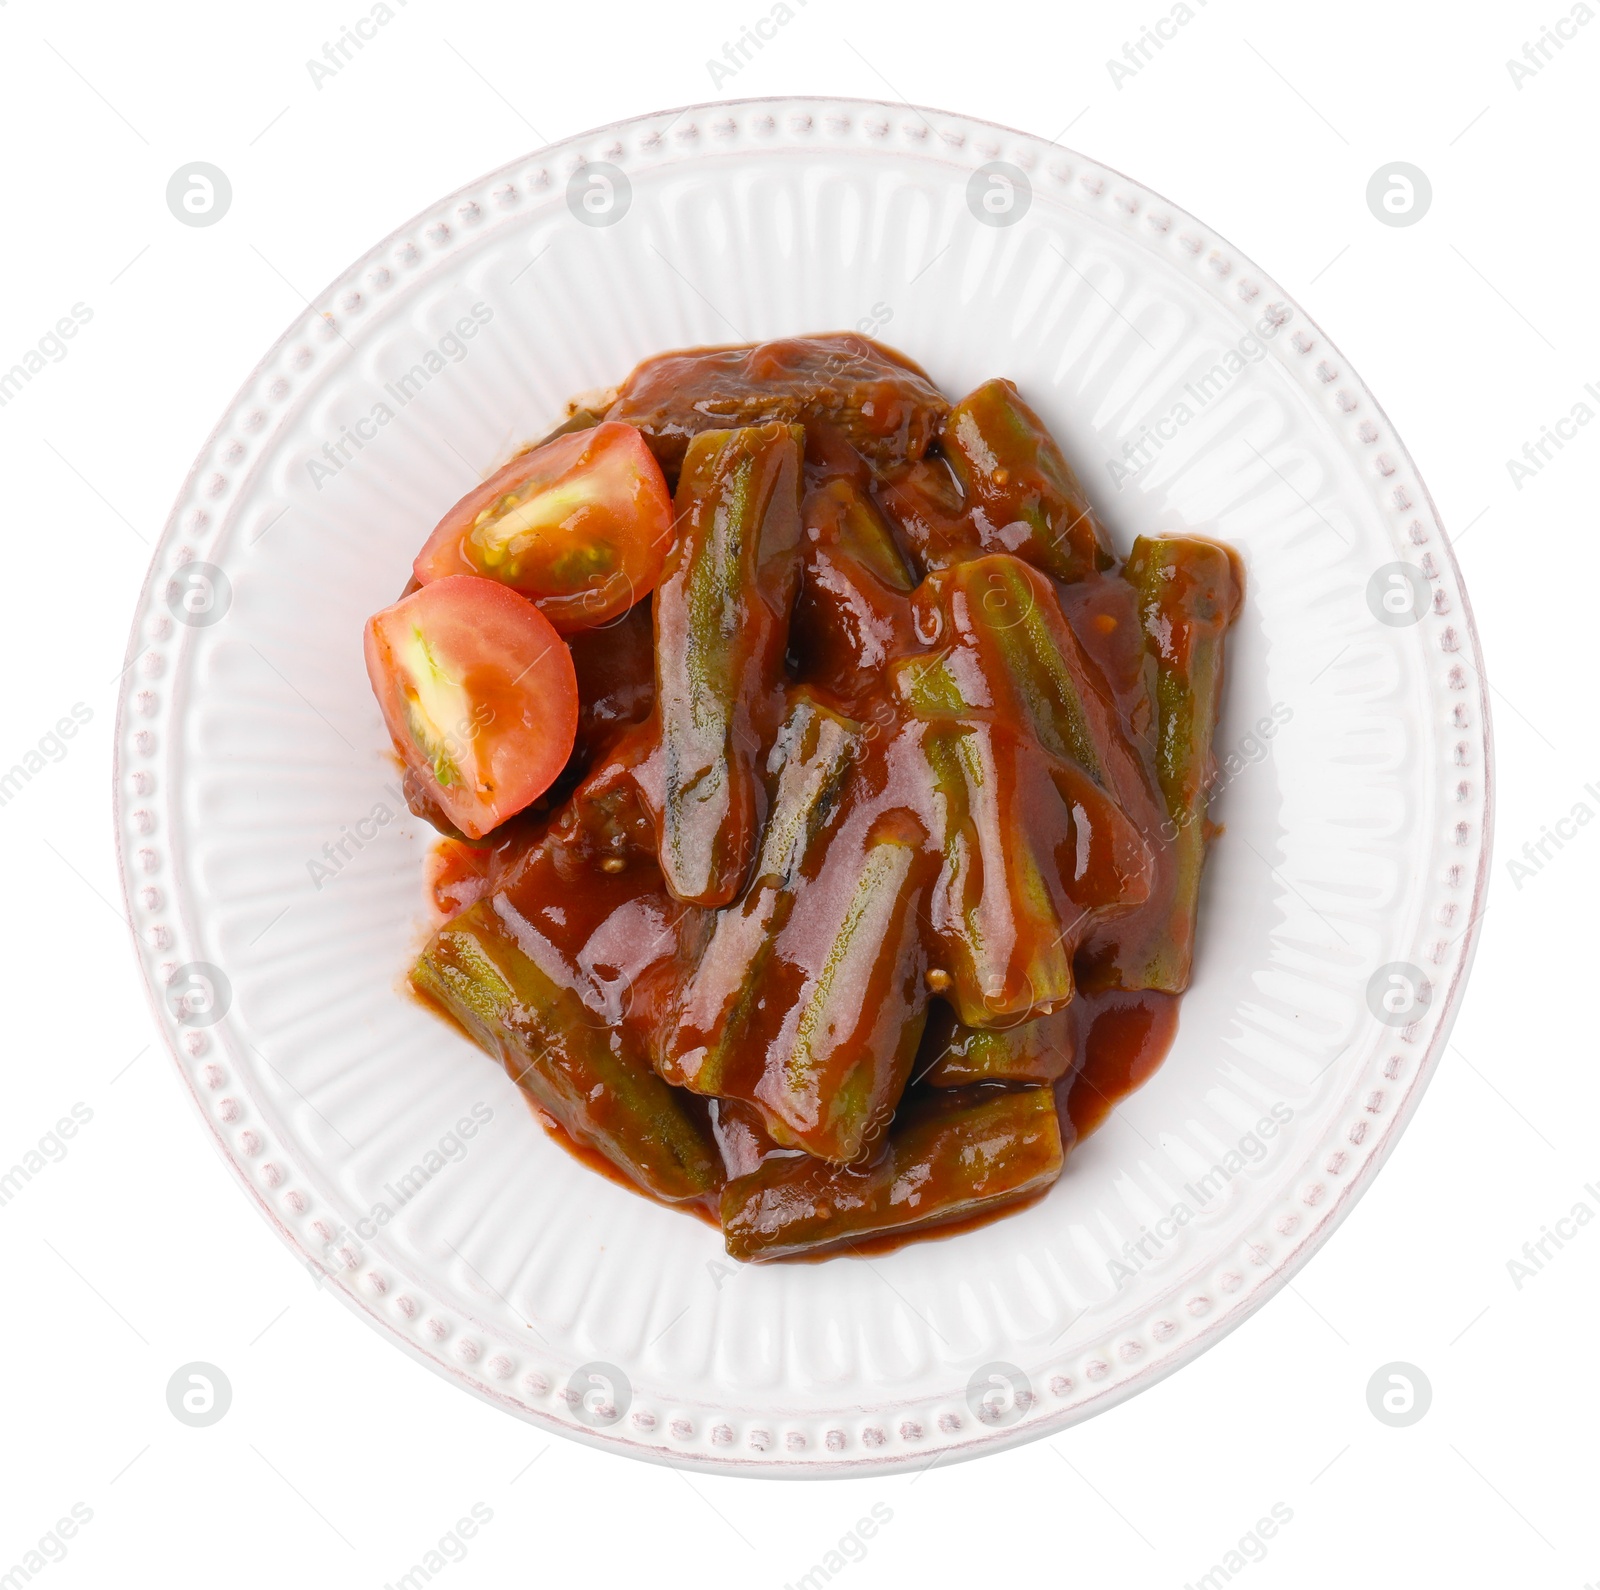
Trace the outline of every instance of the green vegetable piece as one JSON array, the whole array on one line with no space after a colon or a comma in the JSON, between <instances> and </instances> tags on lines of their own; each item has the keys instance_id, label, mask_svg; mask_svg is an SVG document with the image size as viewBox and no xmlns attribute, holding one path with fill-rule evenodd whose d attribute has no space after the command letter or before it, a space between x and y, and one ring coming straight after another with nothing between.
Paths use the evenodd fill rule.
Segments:
<instances>
[{"instance_id":1,"label":"green vegetable piece","mask_svg":"<svg viewBox=\"0 0 1600 1590\"><path fill-rule=\"evenodd\" d=\"M975 677L963 658L951 648L897 659L890 666L890 679L897 696L913 715L926 720L965 720L981 713L992 698L982 680Z\"/></svg>"},{"instance_id":2,"label":"green vegetable piece","mask_svg":"<svg viewBox=\"0 0 1600 1590\"><path fill-rule=\"evenodd\" d=\"M994 1210L1049 1187L1060 1174L1065 1154L1051 1089L1017 1091L967 1090L929 1094L908 1103L897 1118L881 1153L862 1167L843 1167L800 1156L768 1158L756 1171L729 1182L722 1193L721 1216L728 1254L741 1260L766 1260L819 1251L878 1235L906 1233Z\"/></svg>"},{"instance_id":3,"label":"green vegetable piece","mask_svg":"<svg viewBox=\"0 0 1600 1590\"><path fill-rule=\"evenodd\" d=\"M1052 1012L1071 998L1074 987L1073 958L1078 946L1099 922L1139 906L1149 895L1154 871L1153 850L1116 800L1094 783L1077 764L1054 756L1029 735L976 714L963 718L937 714L907 727L926 788L920 809L941 853L942 867L929 905L930 955L937 991L943 992L969 1026L1007 1025ZM936 668L923 676L920 687L935 696L948 676Z\"/></svg>"},{"instance_id":4,"label":"green vegetable piece","mask_svg":"<svg viewBox=\"0 0 1600 1590\"><path fill-rule=\"evenodd\" d=\"M903 809L880 810L873 800L851 801L848 782L835 795L829 788L846 770L830 766L818 770L802 815L782 825L772 860L744 903L723 915L677 1006L658 1069L691 1087L758 1105L775 1137L835 1163L851 1163L868 1152L886 1127L911 1070L927 1008L920 918L937 865L920 822ZM821 807L838 798L839 813L825 816Z\"/></svg>"},{"instance_id":5,"label":"green vegetable piece","mask_svg":"<svg viewBox=\"0 0 1600 1590\"><path fill-rule=\"evenodd\" d=\"M873 575L885 587L903 593L910 592L917 582L883 515L871 498L848 480L834 479L818 490L807 504L806 518L809 527L827 518L834 528L831 538L845 553Z\"/></svg>"},{"instance_id":6,"label":"green vegetable piece","mask_svg":"<svg viewBox=\"0 0 1600 1590\"><path fill-rule=\"evenodd\" d=\"M932 955L952 981L948 995L965 1023L983 1025L1053 1010L1073 996L1071 925L1079 914L1064 897L1054 852L1071 820L1051 781L1047 766L1010 732L990 724L930 723L922 729L921 743L942 824L935 836L944 860L930 912L937 947Z\"/></svg>"},{"instance_id":7,"label":"green vegetable piece","mask_svg":"<svg viewBox=\"0 0 1600 1590\"><path fill-rule=\"evenodd\" d=\"M660 814L660 867L670 891L679 899L707 906L725 905L738 895L757 849L763 815L759 760L780 716L788 618L798 574L799 514L804 432L799 426L779 424L697 434L688 446L675 502L679 531L654 602L656 701L661 756L640 777L655 782L647 794Z\"/></svg>"},{"instance_id":8,"label":"green vegetable piece","mask_svg":"<svg viewBox=\"0 0 1600 1590\"><path fill-rule=\"evenodd\" d=\"M1052 1014L1005 1026L971 1027L960 1022L950 1007L941 1002L931 1008L913 1079L941 1089L994 1081L1053 1083L1073 1070L1076 1064L1074 1018L1071 1007L1064 1007Z\"/></svg>"},{"instance_id":9,"label":"green vegetable piece","mask_svg":"<svg viewBox=\"0 0 1600 1590\"><path fill-rule=\"evenodd\" d=\"M1207 839L1208 790L1214 773L1212 747L1222 691L1225 633L1239 613L1243 595L1242 576L1233 553L1221 545L1196 536L1136 539L1122 574L1138 592L1138 612L1150 660L1156 709L1156 770L1166 813L1163 831L1173 850L1176 882L1170 909L1159 919L1135 969L1123 973L1123 985L1180 992L1187 987L1191 969L1201 873Z\"/></svg>"},{"instance_id":10,"label":"green vegetable piece","mask_svg":"<svg viewBox=\"0 0 1600 1590\"><path fill-rule=\"evenodd\" d=\"M961 488L947 460L936 453L881 473L875 484L876 496L914 555L919 572L926 573L980 554L979 534Z\"/></svg>"},{"instance_id":11,"label":"green vegetable piece","mask_svg":"<svg viewBox=\"0 0 1600 1590\"><path fill-rule=\"evenodd\" d=\"M994 720L1022 724L1050 754L1076 763L1104 787L1118 732L1109 693L1096 679L1093 667L1066 622L1050 581L1015 557L999 553L973 559L928 576L922 600L937 608L940 628L951 640L944 655L906 659L895 668L896 685L906 703L919 715L961 717L977 714Z\"/></svg>"},{"instance_id":12,"label":"green vegetable piece","mask_svg":"<svg viewBox=\"0 0 1600 1590\"><path fill-rule=\"evenodd\" d=\"M647 862L654 872L658 849L659 809L649 802L643 770L653 753L659 753L659 738L655 725L647 720L614 731L551 824L550 832L571 849L584 851L594 860L624 863Z\"/></svg>"},{"instance_id":13,"label":"green vegetable piece","mask_svg":"<svg viewBox=\"0 0 1600 1590\"><path fill-rule=\"evenodd\" d=\"M1043 424L1009 380L995 379L983 384L952 408L941 435L942 448L967 500L977 545L988 551L1009 550L1058 579L1069 583L1110 567L1114 561L1092 509L1070 465Z\"/></svg>"},{"instance_id":14,"label":"green vegetable piece","mask_svg":"<svg viewBox=\"0 0 1600 1590\"><path fill-rule=\"evenodd\" d=\"M718 913L710 936L685 986L670 1031L664 1034L656 1057L657 1069L670 1081L706 1094L730 1095L736 1086L740 1060L754 1052L753 1026L761 1021L764 980L780 934L792 914L806 861L820 854L823 830L836 810L843 780L861 744L861 726L824 706L808 693L799 692L776 740L768 763L775 782L762 846L750 887L738 903Z\"/></svg>"},{"instance_id":15,"label":"green vegetable piece","mask_svg":"<svg viewBox=\"0 0 1600 1590\"><path fill-rule=\"evenodd\" d=\"M575 1141L600 1152L646 1192L671 1203L702 1199L722 1184L721 1162L708 1128L685 1098L657 1076L627 1029L601 1021L573 989L573 970L567 958L498 895L475 904L435 934L410 975L415 990L448 1012Z\"/></svg>"},{"instance_id":16,"label":"green vegetable piece","mask_svg":"<svg viewBox=\"0 0 1600 1590\"><path fill-rule=\"evenodd\" d=\"M801 582L792 621L790 651L799 677L822 688L850 710L881 702L883 668L889 658L919 649L913 625L913 574L886 520L870 496L850 479L833 478L809 492L802 507L804 535Z\"/></svg>"},{"instance_id":17,"label":"green vegetable piece","mask_svg":"<svg viewBox=\"0 0 1600 1590\"><path fill-rule=\"evenodd\" d=\"M758 1090L758 1100L787 1125L807 1151L840 1163L852 1163L870 1148L875 1133L887 1125L910 1072L926 1013L921 986L917 902L923 891L923 836L890 824L867 840L858 880L824 958L803 996L781 1066Z\"/></svg>"}]
</instances>

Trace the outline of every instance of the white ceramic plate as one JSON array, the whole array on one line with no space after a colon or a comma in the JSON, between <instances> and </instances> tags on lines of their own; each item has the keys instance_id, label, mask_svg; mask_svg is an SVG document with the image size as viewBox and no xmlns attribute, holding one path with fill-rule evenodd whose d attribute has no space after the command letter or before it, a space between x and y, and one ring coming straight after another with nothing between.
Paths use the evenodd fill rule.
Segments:
<instances>
[{"instance_id":1,"label":"white ceramic plate","mask_svg":"<svg viewBox=\"0 0 1600 1590\"><path fill-rule=\"evenodd\" d=\"M1184 1363L1268 1298L1335 1226L1391 1148L1439 1056L1470 959L1489 843L1489 729L1475 636L1455 560L1414 465L1371 395L1319 329L1263 274L1205 227L1127 178L1026 135L936 112L862 102L787 100L722 104L644 117L561 143L471 185L407 225L345 273L267 355L205 447L167 525L133 627L118 733L117 816L129 911L161 1024L215 1143L270 1220L377 1328L462 1385L533 1421L637 1455L744 1472L830 1474L977 1453L1064 1428ZM497 1066L403 994L403 975L425 931L421 875L430 832L404 812L360 656L362 620L395 597L419 542L448 503L561 414L568 394L618 381L639 358L668 348L850 327L871 331L911 354L953 395L996 373L1013 377L1061 438L1122 547L1138 532L1193 528L1239 547L1248 565L1249 603L1231 644L1219 839L1209 862L1197 977L1165 1068L1078 1151L1048 1199L986 1228L868 1260L737 1268L709 1227L610 1185L548 1141Z\"/></svg>"}]
</instances>

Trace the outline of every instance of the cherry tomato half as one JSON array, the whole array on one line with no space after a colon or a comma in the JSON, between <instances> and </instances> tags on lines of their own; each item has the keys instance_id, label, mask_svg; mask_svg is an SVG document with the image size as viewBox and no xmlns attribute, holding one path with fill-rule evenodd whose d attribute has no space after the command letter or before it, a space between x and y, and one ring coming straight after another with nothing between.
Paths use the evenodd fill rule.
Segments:
<instances>
[{"instance_id":1,"label":"cherry tomato half","mask_svg":"<svg viewBox=\"0 0 1600 1590\"><path fill-rule=\"evenodd\" d=\"M370 618L364 631L367 671L397 751L422 777L442 813L468 838L479 839L534 800L558 776L575 743L579 697L570 650L551 624L529 601L494 580L456 575L434 581Z\"/></svg>"},{"instance_id":2,"label":"cherry tomato half","mask_svg":"<svg viewBox=\"0 0 1600 1590\"><path fill-rule=\"evenodd\" d=\"M672 535L673 509L664 476L636 427L605 421L592 429L569 433L511 461L447 512L414 562L415 577L425 585L444 576L472 574L495 579L530 598L563 634L606 624L649 594L658 582Z\"/></svg>"}]
</instances>

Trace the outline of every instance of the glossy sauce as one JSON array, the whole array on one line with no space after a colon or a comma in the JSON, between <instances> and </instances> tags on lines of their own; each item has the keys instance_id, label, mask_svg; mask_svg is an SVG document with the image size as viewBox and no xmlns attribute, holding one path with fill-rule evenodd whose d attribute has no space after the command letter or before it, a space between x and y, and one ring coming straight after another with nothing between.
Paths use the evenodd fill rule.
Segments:
<instances>
[{"instance_id":1,"label":"glossy sauce","mask_svg":"<svg viewBox=\"0 0 1600 1590\"><path fill-rule=\"evenodd\" d=\"M1055 1086L1057 1111L1070 1163L1071 1147L1094 1133L1121 1100L1141 1087L1160 1067L1176 1036L1180 996L1153 991L1129 992L1112 990L1080 994L1074 1002L1078 1010L1079 1050L1083 1057L1076 1071ZM1027 1198L930 1227L913 1228L853 1241L844 1247L788 1257L783 1263L818 1262L836 1256L872 1257L890 1253L910 1243L955 1236L1006 1218L1046 1198L1050 1188Z\"/></svg>"},{"instance_id":2,"label":"glossy sauce","mask_svg":"<svg viewBox=\"0 0 1600 1590\"><path fill-rule=\"evenodd\" d=\"M1130 992L1107 990L1079 995L1078 1036L1080 1063L1066 1090L1064 1128L1070 1123L1073 1137L1081 1142L1103 1122L1118 1102L1147 1082L1164 1060L1176 1036L1180 995L1151 991ZM1058 1087L1059 1109L1062 1089Z\"/></svg>"},{"instance_id":3,"label":"glossy sauce","mask_svg":"<svg viewBox=\"0 0 1600 1590\"><path fill-rule=\"evenodd\" d=\"M489 890L492 853L487 847L441 837L430 850L425 869L425 888L429 905L440 922L448 920L483 897Z\"/></svg>"},{"instance_id":4,"label":"glossy sauce","mask_svg":"<svg viewBox=\"0 0 1600 1590\"><path fill-rule=\"evenodd\" d=\"M1054 1089L1064 1144L1080 1143L1101 1126L1118 1103L1145 1084L1161 1065L1176 1037L1181 996L1154 991L1127 992L1115 989L1078 992L1073 1001L1077 1065ZM441 838L429 853L427 899L441 920L448 919L490 890L498 866L494 848ZM765 1129L756 1111L736 1101L709 1101L704 1107L730 1178L750 1173L767 1158L796 1152L777 1143ZM892 1252L908 1243L957 1235L1001 1219L1046 1197L1047 1191L1005 1206L943 1223L852 1241L848 1245L790 1258L784 1262L815 1262L843 1255L867 1258ZM580 1143L524 1092L530 1111L552 1139L584 1166L638 1196L650 1197L604 1155ZM672 1205L690 1211L712 1227L719 1226L714 1201ZM657 1011L643 1011L655 990L641 987L629 1017L646 1025ZM428 1009L456 1025L448 1014L425 1000Z\"/></svg>"},{"instance_id":5,"label":"glossy sauce","mask_svg":"<svg viewBox=\"0 0 1600 1590\"><path fill-rule=\"evenodd\" d=\"M898 405L772 410L760 388L772 372L730 349L722 375L727 413L681 404L675 395L684 355L648 362L624 389L612 418L655 420L655 451L672 479L698 431L760 418L805 421L800 541L797 597L785 574L780 605L794 615L786 634L761 635L761 664L739 694L759 729L743 752L753 769L764 764L779 723L801 687L865 732L851 753L851 784L827 806L826 837L781 884L795 899L769 935L777 965L745 1007L710 997L707 1011L741 1011L722 1085L688 1094L670 1044L689 1022L675 999L704 969L718 913L669 896L655 857L661 826L661 718L682 688L658 664L649 599L609 627L570 636L580 691L579 738L567 770L541 803L479 846L441 839L428 865L428 900L445 920L501 887L573 960L572 988L592 1009L583 949L625 896L640 918L681 924L674 950L627 967L633 981L616 1024L705 1121L731 1180L796 1151L797 1140L762 1086L790 1037L781 1025L835 929L817 902L844 898L884 853L910 853L901 888L906 943L859 970L864 1012L888 1012L884 1023L860 1022L830 1056L833 1089L865 1067L883 1107L867 1143L886 1126L905 1079L885 1032L902 1029L934 988L956 1004L961 975L932 881L955 841L939 826L961 787L929 779L938 716L917 718L895 685L895 663L968 643L967 662L983 667L982 642L964 642L960 603L993 605L952 568L948 580L930 579L927 549L971 545L958 488L932 443L942 400L923 402L902 369L879 362L868 373L918 397ZM1073 761L1074 800L1013 748L1021 721L964 704L969 759L985 758L989 807L1008 842L985 852L975 878L1000 879L999 899L1050 901L1032 917L1014 906L1016 938L1039 954L1001 963L1014 982L1071 993L1076 1065L1053 1089L1064 1148L1084 1139L1161 1065L1176 1035L1180 994L1117 989L1122 947L1168 931L1175 870L1162 830L1149 666L1134 589L1110 567L1063 584L1033 567L1040 603L1057 595L1067 634L1059 640L1104 764L1090 772ZM962 1217L859 1239L786 1259L871 1254L985 1225L1045 1196L1039 1193ZM686 894L709 903L743 899L771 792L770 780L754 789L749 857L726 869L725 887ZM650 1197L607 1157L578 1141L530 1098L532 1111L561 1146L616 1184ZM554 839L560 885L518 869L522 856ZM1031 896L1024 872L1010 885L1013 851L1056 862ZM730 594L743 605L734 643L754 644L755 587ZM1051 1009L1045 995L987 1009ZM688 1208L717 1225L713 1194ZM687 655L686 632L673 631L672 655ZM829 1032L845 1031L844 1012L829 1014ZM710 1044L719 1026L714 1019L694 1042ZM892 555L872 552L880 528ZM969 984L996 964L967 967ZM908 559L922 553L922 586ZM983 909L974 884L968 915Z\"/></svg>"}]
</instances>

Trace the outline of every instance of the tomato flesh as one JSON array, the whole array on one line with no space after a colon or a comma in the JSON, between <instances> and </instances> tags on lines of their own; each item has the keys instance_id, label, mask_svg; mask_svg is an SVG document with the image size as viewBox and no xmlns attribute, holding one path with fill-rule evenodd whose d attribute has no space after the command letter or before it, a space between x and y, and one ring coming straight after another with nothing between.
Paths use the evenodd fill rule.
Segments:
<instances>
[{"instance_id":1,"label":"tomato flesh","mask_svg":"<svg viewBox=\"0 0 1600 1590\"><path fill-rule=\"evenodd\" d=\"M369 619L365 634L366 669L398 753L421 777L444 816L469 838L479 839L534 800L557 777L575 745L579 697L571 652L552 625L532 603L494 580L459 574L435 580Z\"/></svg>"},{"instance_id":2,"label":"tomato flesh","mask_svg":"<svg viewBox=\"0 0 1600 1590\"><path fill-rule=\"evenodd\" d=\"M563 435L515 459L455 505L439 523L415 561L413 574L423 585L454 575L478 575L495 580L531 599L557 629L565 633L605 625L650 593L658 582L672 535L673 509L663 473L636 427L605 421L594 428Z\"/></svg>"}]
</instances>

